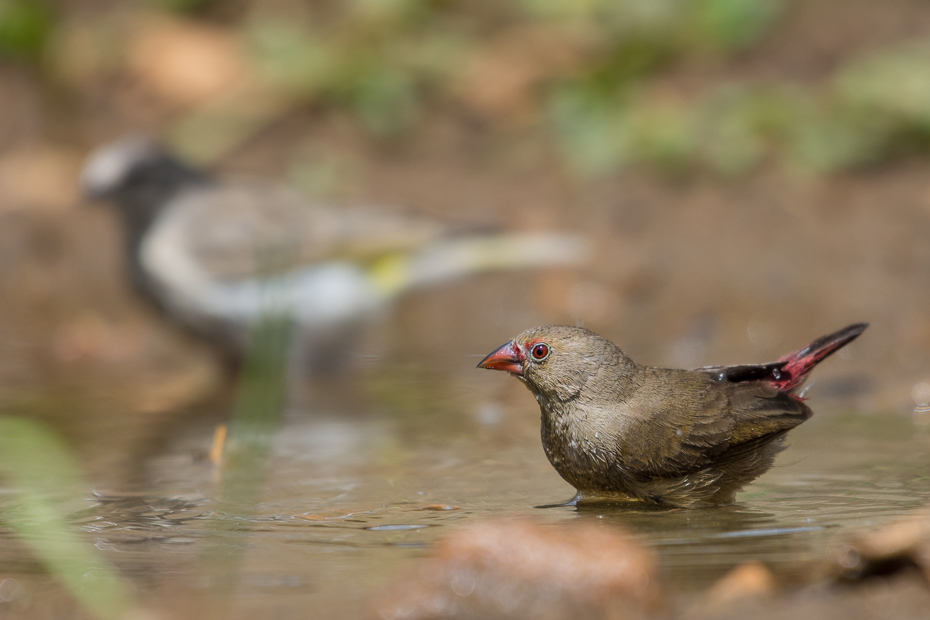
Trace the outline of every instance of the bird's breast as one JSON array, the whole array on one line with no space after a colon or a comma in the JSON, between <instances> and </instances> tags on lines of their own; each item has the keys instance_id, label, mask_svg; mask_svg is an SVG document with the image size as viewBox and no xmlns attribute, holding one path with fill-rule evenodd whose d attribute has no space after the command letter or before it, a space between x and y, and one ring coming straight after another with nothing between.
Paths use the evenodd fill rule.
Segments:
<instances>
[{"instance_id":1,"label":"bird's breast","mask_svg":"<svg viewBox=\"0 0 930 620\"><path fill-rule=\"evenodd\" d=\"M541 409L541 435L544 451L551 464L564 479L577 488L600 488L610 484L610 479L616 474L615 467L619 459L616 437L602 422L596 412L588 412L565 406L555 406L543 397L538 399Z\"/></svg>"}]
</instances>

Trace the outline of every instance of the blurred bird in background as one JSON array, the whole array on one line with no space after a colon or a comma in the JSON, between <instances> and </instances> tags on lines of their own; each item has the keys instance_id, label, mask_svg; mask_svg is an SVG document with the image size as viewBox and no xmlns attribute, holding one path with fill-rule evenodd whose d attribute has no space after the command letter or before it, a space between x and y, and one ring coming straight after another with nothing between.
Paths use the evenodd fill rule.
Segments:
<instances>
[{"instance_id":1,"label":"blurred bird in background","mask_svg":"<svg viewBox=\"0 0 930 620\"><path fill-rule=\"evenodd\" d=\"M397 297L407 292L478 272L580 264L587 253L581 238L556 233L498 233L462 231L438 221L382 207L333 208L309 202L284 187L254 182L216 180L182 162L159 144L147 138L132 137L101 148L89 157L80 180L87 196L115 205L124 226L129 275L135 288L176 321L202 335L238 360L247 345L251 326L267 312L284 313L293 321L295 344L301 351L300 358L316 366L333 364L361 326L378 318Z\"/></svg>"}]
</instances>

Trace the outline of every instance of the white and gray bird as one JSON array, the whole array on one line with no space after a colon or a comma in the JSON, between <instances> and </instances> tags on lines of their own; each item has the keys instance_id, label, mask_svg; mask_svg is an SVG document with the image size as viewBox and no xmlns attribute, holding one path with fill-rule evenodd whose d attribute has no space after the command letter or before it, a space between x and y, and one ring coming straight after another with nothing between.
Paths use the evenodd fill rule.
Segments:
<instances>
[{"instance_id":1,"label":"white and gray bird","mask_svg":"<svg viewBox=\"0 0 930 620\"><path fill-rule=\"evenodd\" d=\"M578 237L552 233L458 233L441 222L383 207L334 208L311 203L286 188L265 183L238 181L218 181L180 161L160 145L147 138L127 138L92 153L80 178L87 196L115 205L124 224L130 277L136 289L151 299L171 317L237 355L246 347L250 327L269 310L284 311L292 317L300 346L327 348L323 343L335 343L378 316L397 296L416 288L483 271L578 264L586 258L586 244Z\"/></svg>"}]
</instances>

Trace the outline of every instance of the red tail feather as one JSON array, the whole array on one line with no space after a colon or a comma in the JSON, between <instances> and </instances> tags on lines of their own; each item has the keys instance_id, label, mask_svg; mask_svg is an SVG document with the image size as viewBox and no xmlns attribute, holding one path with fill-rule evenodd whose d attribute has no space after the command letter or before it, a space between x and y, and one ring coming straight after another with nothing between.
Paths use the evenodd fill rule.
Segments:
<instances>
[{"instance_id":1,"label":"red tail feather","mask_svg":"<svg viewBox=\"0 0 930 620\"><path fill-rule=\"evenodd\" d=\"M834 333L816 340L804 348L796 352L780 358L778 362L785 362L785 366L775 373L775 385L780 389L787 391L793 390L800 386L813 368L824 359L856 338L869 326L866 322L849 326Z\"/></svg>"}]
</instances>

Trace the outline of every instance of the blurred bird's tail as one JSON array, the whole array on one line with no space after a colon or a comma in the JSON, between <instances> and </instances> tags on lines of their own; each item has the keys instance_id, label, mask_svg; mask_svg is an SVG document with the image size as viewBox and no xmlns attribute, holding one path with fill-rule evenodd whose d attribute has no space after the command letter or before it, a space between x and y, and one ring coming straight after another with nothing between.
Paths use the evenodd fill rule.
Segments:
<instances>
[{"instance_id":1,"label":"blurred bird's tail","mask_svg":"<svg viewBox=\"0 0 930 620\"><path fill-rule=\"evenodd\" d=\"M777 361L786 363L779 371L779 376L775 382L776 386L783 390L790 391L801 385L809 372L821 361L856 338L868 327L868 323L860 323L851 325L834 333L820 338L811 343L806 347L794 353L782 357Z\"/></svg>"},{"instance_id":2,"label":"blurred bird's tail","mask_svg":"<svg viewBox=\"0 0 930 620\"><path fill-rule=\"evenodd\" d=\"M516 269L562 266L576 266L585 262L590 254L587 244L581 237L551 233L517 233L480 236L469 236L443 240L412 252L392 254L377 261L370 270L370 276L376 287L387 296L392 296L417 287L429 285L475 273Z\"/></svg>"}]
</instances>

